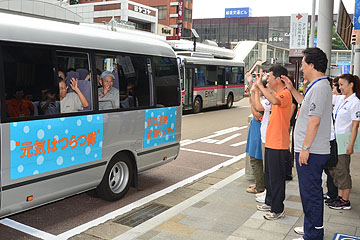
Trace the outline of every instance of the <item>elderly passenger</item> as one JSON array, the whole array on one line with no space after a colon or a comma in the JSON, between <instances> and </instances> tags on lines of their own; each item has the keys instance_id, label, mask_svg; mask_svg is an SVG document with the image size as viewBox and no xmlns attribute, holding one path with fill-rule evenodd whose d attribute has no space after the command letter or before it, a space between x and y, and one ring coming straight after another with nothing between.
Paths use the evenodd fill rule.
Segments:
<instances>
[{"instance_id":1,"label":"elderly passenger","mask_svg":"<svg viewBox=\"0 0 360 240\"><path fill-rule=\"evenodd\" d=\"M100 77L101 79L102 87L98 89L99 99L99 109L102 110L110 109L119 108L119 90L114 87L113 86L115 78L115 77L112 73L108 71L104 71L101 75Z\"/></svg>"},{"instance_id":2,"label":"elderly passenger","mask_svg":"<svg viewBox=\"0 0 360 240\"><path fill-rule=\"evenodd\" d=\"M85 97L81 91L78 87L78 80L74 78L73 77L70 81L70 87L75 91L73 92L67 92L68 88L66 85L65 81L63 79L59 78L59 83L60 107L61 113L66 113L79 111L89 106L89 104Z\"/></svg>"}]
</instances>

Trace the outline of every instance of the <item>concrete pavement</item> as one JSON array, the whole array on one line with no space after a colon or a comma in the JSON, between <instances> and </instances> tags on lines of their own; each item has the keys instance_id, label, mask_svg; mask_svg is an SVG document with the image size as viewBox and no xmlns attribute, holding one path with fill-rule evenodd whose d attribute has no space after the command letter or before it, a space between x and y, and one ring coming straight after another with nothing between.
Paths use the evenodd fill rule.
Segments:
<instances>
[{"instance_id":1,"label":"concrete pavement","mask_svg":"<svg viewBox=\"0 0 360 240\"><path fill-rule=\"evenodd\" d=\"M222 240L269 239L273 240L282 239L287 240L299 237L292 229L297 226L303 226L303 214L295 168L294 172L295 179L286 183L285 218L273 221L263 219L263 212L256 211L255 195L244 192L250 183L245 179L244 159L231 165L222 168L194 182L165 195L125 215L131 218L147 206L151 207L155 204L167 207L167 210L138 225L130 227L116 222L125 218L122 216L90 229L69 239L78 240L99 240L103 239L128 240L134 239L145 240L183 240L187 239L212 240ZM330 240L334 238L335 233L339 233L351 235L360 236L360 154L352 155L351 170L353 185L350 199L352 210L332 210L325 206L324 218L325 234L325 239Z\"/></svg>"}]
</instances>

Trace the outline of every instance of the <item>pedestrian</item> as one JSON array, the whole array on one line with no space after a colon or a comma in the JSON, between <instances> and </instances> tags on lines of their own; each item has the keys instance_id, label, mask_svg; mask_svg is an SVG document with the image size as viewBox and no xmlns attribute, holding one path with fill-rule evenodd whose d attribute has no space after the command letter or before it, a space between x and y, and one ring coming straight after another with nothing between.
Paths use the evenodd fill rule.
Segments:
<instances>
[{"instance_id":1,"label":"pedestrian","mask_svg":"<svg viewBox=\"0 0 360 240\"><path fill-rule=\"evenodd\" d=\"M285 216L283 200L285 199L285 162L289 156L289 131L291 112L291 93L286 87L285 83L281 80L281 76L289 74L288 73L287 69L279 65L274 65L269 70L269 76L267 80L269 87L275 92L271 95L270 91L265 88L262 82L262 77L257 77L257 84L258 88L269 101L272 105L271 113L266 133L265 146L265 179L266 191L265 204L256 206L259 211L269 211L264 216L265 219L270 220L278 219Z\"/></svg>"},{"instance_id":2,"label":"pedestrian","mask_svg":"<svg viewBox=\"0 0 360 240\"><path fill-rule=\"evenodd\" d=\"M304 234L304 236L297 239L314 240L322 240L324 236L323 215L324 208L322 184L322 175L323 167L330 156L330 134L331 130L332 94L331 88L325 75L328 61L325 53L318 48L307 48L304 52L301 70L304 74L304 78L309 82L304 97L294 89L287 78L283 78L294 97L301 105L299 115L296 122L294 135L295 147L295 154L300 193L304 214L304 227L295 228L294 231L300 234Z\"/></svg>"},{"instance_id":3,"label":"pedestrian","mask_svg":"<svg viewBox=\"0 0 360 240\"><path fill-rule=\"evenodd\" d=\"M357 76L349 74L344 74L339 77L339 87L343 95L334 95L333 100L334 110L333 114L335 121L335 134L338 140L340 134L348 134L350 137L350 141L346 149L345 154L338 154L338 162L335 168L331 169L330 172L334 179L334 183L338 188L338 197L332 202L327 205L331 208L338 210L350 210L351 206L349 198L352 186L352 182L350 174L350 164L351 156L354 152L354 146L358 131L360 119L360 81Z\"/></svg>"},{"instance_id":4,"label":"pedestrian","mask_svg":"<svg viewBox=\"0 0 360 240\"><path fill-rule=\"evenodd\" d=\"M255 83L250 90L250 104L253 117L250 124L247 141L246 147L246 151L250 158L250 164L252 168L255 178L255 187L250 186L246 190L246 192L256 194L263 192L265 184L264 183L263 159L262 151L261 138L261 134L260 130L263 116L264 115L255 109L255 101L254 97L255 93ZM246 77L251 79L251 74L247 73Z\"/></svg>"}]
</instances>

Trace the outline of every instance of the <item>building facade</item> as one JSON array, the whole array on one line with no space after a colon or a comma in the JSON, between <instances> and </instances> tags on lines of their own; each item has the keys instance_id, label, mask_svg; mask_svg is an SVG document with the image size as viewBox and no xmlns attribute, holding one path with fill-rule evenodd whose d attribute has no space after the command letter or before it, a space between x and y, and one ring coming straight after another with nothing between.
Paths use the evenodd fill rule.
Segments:
<instances>
[{"instance_id":1,"label":"building facade","mask_svg":"<svg viewBox=\"0 0 360 240\"><path fill-rule=\"evenodd\" d=\"M231 43L245 40L249 40L267 42L275 46L283 48L289 48L290 36L290 16L281 16L277 17L250 17L228 18L200 19L193 19L193 28L198 32L201 41L208 39L217 42L219 46L229 48L231 47Z\"/></svg>"},{"instance_id":2,"label":"building facade","mask_svg":"<svg viewBox=\"0 0 360 240\"><path fill-rule=\"evenodd\" d=\"M133 25L135 29L156 33L158 29L158 9L156 8L150 7L134 1L122 0L105 1L99 0L85 0L78 2L83 4L71 5L67 6L67 8L74 12L83 17L85 23L101 23L108 24L113 17L120 23L124 24Z\"/></svg>"},{"instance_id":3,"label":"building facade","mask_svg":"<svg viewBox=\"0 0 360 240\"><path fill-rule=\"evenodd\" d=\"M192 12L193 0L132 0L134 2L148 6L158 9L158 23L162 25L168 26L175 29L174 35L180 35L184 37L191 37L192 21ZM108 1L100 0L79 0L79 4L86 4L93 3L102 4L110 2L114 2L114 0L106 0Z\"/></svg>"}]
</instances>

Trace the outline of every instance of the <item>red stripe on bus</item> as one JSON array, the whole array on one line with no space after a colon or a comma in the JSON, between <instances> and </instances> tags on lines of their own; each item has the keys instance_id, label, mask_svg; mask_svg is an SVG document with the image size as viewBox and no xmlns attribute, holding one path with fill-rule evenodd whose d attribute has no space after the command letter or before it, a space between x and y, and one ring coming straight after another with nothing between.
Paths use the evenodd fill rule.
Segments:
<instances>
[{"instance_id":1,"label":"red stripe on bus","mask_svg":"<svg viewBox=\"0 0 360 240\"><path fill-rule=\"evenodd\" d=\"M217 89L216 88L216 86L211 86L213 87L200 87L194 88L194 91L211 90Z\"/></svg>"},{"instance_id":2,"label":"red stripe on bus","mask_svg":"<svg viewBox=\"0 0 360 240\"><path fill-rule=\"evenodd\" d=\"M194 88L194 91L209 90L219 89L230 88L234 88L245 87L245 85L243 84L239 85L229 85L225 86L221 85L217 86L205 87L200 87Z\"/></svg>"}]
</instances>

